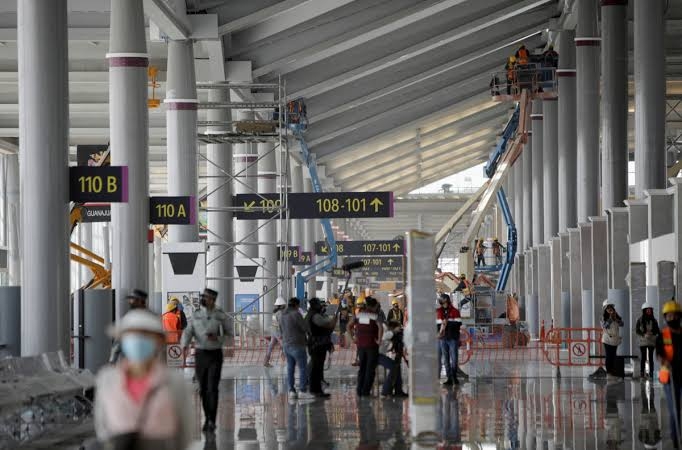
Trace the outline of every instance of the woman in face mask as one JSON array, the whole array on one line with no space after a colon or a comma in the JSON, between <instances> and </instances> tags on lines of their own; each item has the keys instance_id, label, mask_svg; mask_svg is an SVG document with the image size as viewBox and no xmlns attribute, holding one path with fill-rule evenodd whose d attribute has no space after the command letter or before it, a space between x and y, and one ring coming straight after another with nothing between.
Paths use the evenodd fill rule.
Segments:
<instances>
[{"instance_id":1,"label":"woman in face mask","mask_svg":"<svg viewBox=\"0 0 682 450\"><path fill-rule=\"evenodd\" d=\"M186 384L180 373L169 370L160 360L160 354L165 348L165 337L161 322L157 316L145 310L132 310L125 315L113 331L113 335L120 340L123 357L116 366L106 366L97 376L94 418L97 437L107 449L124 449L161 448L165 450L186 449L190 442L194 419L187 405L191 404L191 397Z\"/></svg>"}]
</instances>

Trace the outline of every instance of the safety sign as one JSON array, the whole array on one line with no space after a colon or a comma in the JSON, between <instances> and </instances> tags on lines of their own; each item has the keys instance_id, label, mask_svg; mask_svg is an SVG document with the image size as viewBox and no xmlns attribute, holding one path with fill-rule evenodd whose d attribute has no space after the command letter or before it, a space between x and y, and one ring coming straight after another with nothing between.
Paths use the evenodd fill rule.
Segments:
<instances>
[{"instance_id":1,"label":"safety sign","mask_svg":"<svg viewBox=\"0 0 682 450\"><path fill-rule=\"evenodd\" d=\"M572 365L587 365L589 361L589 357L587 349L587 344L584 342L572 342L570 345L570 360Z\"/></svg>"},{"instance_id":2,"label":"safety sign","mask_svg":"<svg viewBox=\"0 0 682 450\"><path fill-rule=\"evenodd\" d=\"M182 346L175 344L167 345L167 350L166 354L167 358L167 365L170 367L182 367L183 363L183 355Z\"/></svg>"}]
</instances>

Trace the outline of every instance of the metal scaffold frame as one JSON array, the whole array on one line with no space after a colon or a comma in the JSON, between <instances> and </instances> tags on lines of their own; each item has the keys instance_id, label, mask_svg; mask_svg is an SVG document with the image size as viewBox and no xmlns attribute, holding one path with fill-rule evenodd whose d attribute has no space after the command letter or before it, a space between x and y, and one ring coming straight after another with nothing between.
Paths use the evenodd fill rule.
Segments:
<instances>
[{"instance_id":1,"label":"metal scaffold frame","mask_svg":"<svg viewBox=\"0 0 682 450\"><path fill-rule=\"evenodd\" d=\"M217 169L221 174L217 176L200 176L204 179L217 178L223 180L219 186L210 191L207 186L206 194L200 199L200 211L222 211L241 212L257 210L262 208L234 205L227 207L215 207L209 208L204 204L208 198L229 183L236 183L247 188L249 194L257 195L264 200L268 200L258 192L258 185L251 187L240 178L257 165L265 157L275 152L277 159L275 172L276 184L276 193L279 197L279 205L263 208L274 214L270 219L256 220L252 229L239 240L227 241L211 231L211 223L207 224L206 237L207 247L222 247L220 254L206 261L207 267L226 256L248 260L262 269L263 276L253 278L253 280L274 280L273 284L268 282L266 290L260 290L258 298L241 309L245 309L257 302L261 302L270 293L279 291L286 297L289 293L291 263L277 255L277 269L274 273L268 268L263 258L255 258L245 254L241 246L276 246L288 254L290 229L288 203L289 179L289 151L287 141L287 127L285 111L286 101L285 87L280 78L278 83L235 83L227 82L197 83L197 90L238 90L240 96L253 99L253 101L230 102L201 102L198 106L198 110L219 109L226 109L233 113L240 110L251 110L255 112L256 120L198 121L198 129L214 126L224 126L227 132L205 131L198 131L198 141L203 144L245 144L274 143L272 149L250 161L240 170L228 170L209 159L206 152L200 152L199 158ZM277 226L277 238L275 242L266 242L258 240L259 231L275 220ZM255 93L267 93L274 94L274 101L260 102L253 98ZM227 277L207 277L207 280L240 280L239 276L232 275Z\"/></svg>"}]
</instances>

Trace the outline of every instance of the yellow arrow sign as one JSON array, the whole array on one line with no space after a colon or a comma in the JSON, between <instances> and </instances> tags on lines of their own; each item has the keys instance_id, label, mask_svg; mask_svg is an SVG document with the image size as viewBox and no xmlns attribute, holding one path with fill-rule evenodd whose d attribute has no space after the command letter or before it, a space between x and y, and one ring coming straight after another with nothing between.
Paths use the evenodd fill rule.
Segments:
<instances>
[{"instance_id":1,"label":"yellow arrow sign","mask_svg":"<svg viewBox=\"0 0 682 450\"><path fill-rule=\"evenodd\" d=\"M251 212L256 202L254 201L250 202L244 202L244 207L246 212Z\"/></svg>"},{"instance_id":2,"label":"yellow arrow sign","mask_svg":"<svg viewBox=\"0 0 682 450\"><path fill-rule=\"evenodd\" d=\"M377 213L379 212L379 207L382 206L383 206L383 202L377 198L375 198L370 202L370 206L373 206L374 208L374 212Z\"/></svg>"},{"instance_id":3,"label":"yellow arrow sign","mask_svg":"<svg viewBox=\"0 0 682 450\"><path fill-rule=\"evenodd\" d=\"M326 254L328 253L328 247L326 246L322 246L321 249L321 253Z\"/></svg>"},{"instance_id":4,"label":"yellow arrow sign","mask_svg":"<svg viewBox=\"0 0 682 450\"><path fill-rule=\"evenodd\" d=\"M394 251L398 252L400 249L400 245L396 243L396 244L393 245Z\"/></svg>"}]
</instances>

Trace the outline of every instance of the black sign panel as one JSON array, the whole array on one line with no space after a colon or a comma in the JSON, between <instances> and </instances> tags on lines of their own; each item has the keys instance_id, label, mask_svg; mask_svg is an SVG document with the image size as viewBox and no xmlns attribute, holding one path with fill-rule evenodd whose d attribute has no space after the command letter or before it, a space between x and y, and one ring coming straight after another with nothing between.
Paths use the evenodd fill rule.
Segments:
<instances>
[{"instance_id":1,"label":"black sign panel","mask_svg":"<svg viewBox=\"0 0 682 450\"><path fill-rule=\"evenodd\" d=\"M292 265L297 266L307 266L311 265L313 260L312 257L312 252L300 252L299 255L299 259L296 261L292 263Z\"/></svg>"},{"instance_id":2,"label":"black sign panel","mask_svg":"<svg viewBox=\"0 0 682 450\"><path fill-rule=\"evenodd\" d=\"M347 277L347 272L342 269L337 267L332 269L332 274L330 274L334 277L340 278L344 278Z\"/></svg>"},{"instance_id":3,"label":"black sign panel","mask_svg":"<svg viewBox=\"0 0 682 450\"><path fill-rule=\"evenodd\" d=\"M367 271L376 269L385 271L398 270L402 271L403 265L403 258L401 255L396 257L348 257L344 258L344 265L355 264L353 263L361 262L365 265L357 271Z\"/></svg>"},{"instance_id":4,"label":"black sign panel","mask_svg":"<svg viewBox=\"0 0 682 450\"><path fill-rule=\"evenodd\" d=\"M70 172L70 200L77 203L95 202L116 203L124 203L128 201L128 166L88 167L76 166L69 168Z\"/></svg>"},{"instance_id":5,"label":"black sign panel","mask_svg":"<svg viewBox=\"0 0 682 450\"><path fill-rule=\"evenodd\" d=\"M287 248L281 245L278 249L278 261L286 261L294 263L300 259L300 246L290 246Z\"/></svg>"},{"instance_id":6,"label":"black sign panel","mask_svg":"<svg viewBox=\"0 0 682 450\"><path fill-rule=\"evenodd\" d=\"M81 205L81 217L80 222L84 223L107 222L111 222L111 209L110 205Z\"/></svg>"},{"instance_id":7,"label":"black sign panel","mask_svg":"<svg viewBox=\"0 0 682 450\"><path fill-rule=\"evenodd\" d=\"M150 197L150 223L155 224L188 225L195 224L197 220L195 197L189 196L158 196L156 197Z\"/></svg>"},{"instance_id":8,"label":"black sign panel","mask_svg":"<svg viewBox=\"0 0 682 450\"><path fill-rule=\"evenodd\" d=\"M396 255L400 256L404 255L404 240L387 240L383 241L336 241L337 256L356 255L380 256L389 255ZM325 256L329 254L329 244L325 241L319 241L315 243L315 254Z\"/></svg>"},{"instance_id":9,"label":"black sign panel","mask_svg":"<svg viewBox=\"0 0 682 450\"><path fill-rule=\"evenodd\" d=\"M347 218L368 218L393 217L393 192L337 192L335 193L289 193L287 199L289 211L289 218L294 219ZM280 213L281 202L279 194L239 194L233 197L233 206L245 209L235 211L235 217L240 220L262 220L277 217Z\"/></svg>"}]
</instances>

